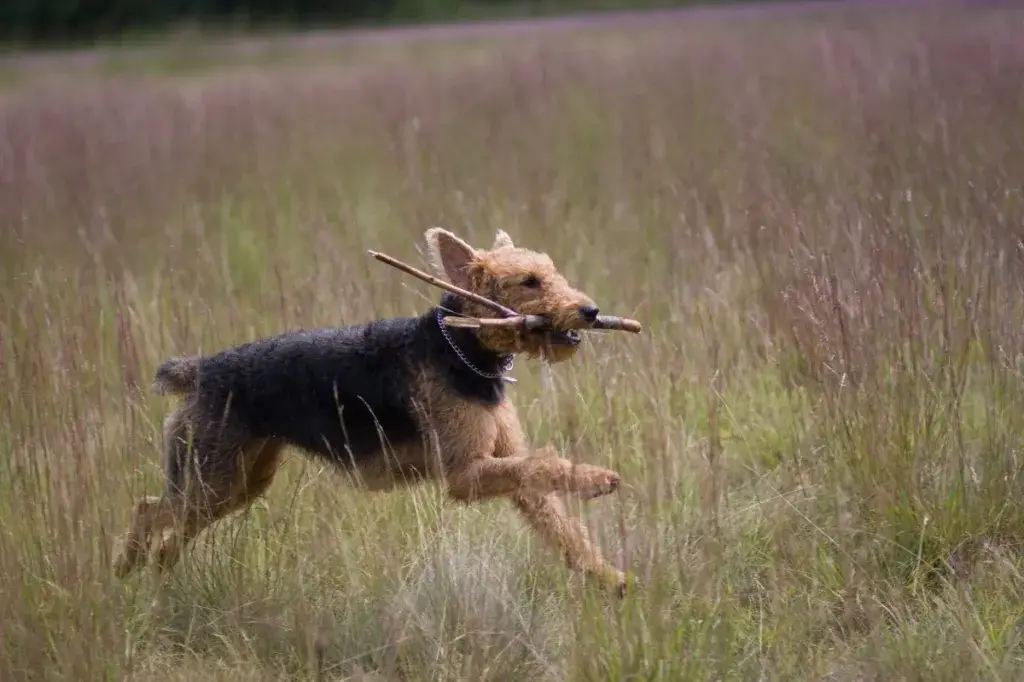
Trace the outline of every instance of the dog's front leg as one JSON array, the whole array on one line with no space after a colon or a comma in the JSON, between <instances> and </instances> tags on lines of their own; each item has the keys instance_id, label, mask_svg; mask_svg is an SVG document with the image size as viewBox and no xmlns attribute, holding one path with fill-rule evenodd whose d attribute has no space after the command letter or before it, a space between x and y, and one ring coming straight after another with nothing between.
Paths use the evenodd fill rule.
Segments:
<instances>
[{"instance_id":1,"label":"dog's front leg","mask_svg":"<svg viewBox=\"0 0 1024 682\"><path fill-rule=\"evenodd\" d=\"M468 503L496 497L509 497L532 529L549 545L561 552L570 568L584 572L618 588L620 594L624 593L626 583L624 574L608 563L590 540L586 528L580 520L569 516L559 494L574 493L590 498L613 492L619 485L619 475L613 471L585 464L577 465L559 456L554 447L548 446L530 454L514 407L507 402L499 406L487 428L472 432L468 429L448 432L442 442L438 442L440 449L448 454L444 477L452 498Z\"/></svg>"},{"instance_id":2,"label":"dog's front leg","mask_svg":"<svg viewBox=\"0 0 1024 682\"><path fill-rule=\"evenodd\" d=\"M622 597L626 591L626 575L605 560L598 548L592 543L586 528L580 520L569 515L561 498L556 494L541 495L528 492L524 492L512 497L513 503L531 528L548 544L562 553L569 568L592 576L604 584L616 587Z\"/></svg>"},{"instance_id":3,"label":"dog's front leg","mask_svg":"<svg viewBox=\"0 0 1024 682\"><path fill-rule=\"evenodd\" d=\"M525 493L544 495L552 493L571 493L589 499L612 493L619 487L621 477L615 472L604 468L586 464L576 464L560 456L551 445L529 454L513 408L506 406L498 412L488 439L482 442L464 438L451 438L447 444L450 453L459 453L450 459L445 476L452 496L466 502L495 497L509 497Z\"/></svg>"},{"instance_id":4,"label":"dog's front leg","mask_svg":"<svg viewBox=\"0 0 1024 682\"><path fill-rule=\"evenodd\" d=\"M553 493L570 493L579 495L587 500L614 492L620 486L620 477L614 471L586 464L575 465L569 461L557 456L518 456L502 458L485 456L466 462L462 462L446 474L450 495L466 503L496 497L507 497L527 492L542 495Z\"/></svg>"}]
</instances>

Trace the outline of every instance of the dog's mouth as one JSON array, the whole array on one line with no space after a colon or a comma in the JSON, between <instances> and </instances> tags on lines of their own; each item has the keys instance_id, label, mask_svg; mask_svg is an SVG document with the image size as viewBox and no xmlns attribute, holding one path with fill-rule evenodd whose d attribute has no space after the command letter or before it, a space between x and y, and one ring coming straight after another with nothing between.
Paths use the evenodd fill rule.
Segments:
<instances>
[{"instance_id":1,"label":"dog's mouth","mask_svg":"<svg viewBox=\"0 0 1024 682\"><path fill-rule=\"evenodd\" d=\"M553 346L561 346L574 347L580 344L582 338L579 332L575 330L566 330L568 331L548 332L544 332L545 341Z\"/></svg>"}]
</instances>

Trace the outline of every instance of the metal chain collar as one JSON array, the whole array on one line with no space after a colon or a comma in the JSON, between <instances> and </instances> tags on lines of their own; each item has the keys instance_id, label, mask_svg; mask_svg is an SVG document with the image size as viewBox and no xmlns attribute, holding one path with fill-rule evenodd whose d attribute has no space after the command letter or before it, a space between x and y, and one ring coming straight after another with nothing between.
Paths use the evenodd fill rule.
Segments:
<instances>
[{"instance_id":1,"label":"metal chain collar","mask_svg":"<svg viewBox=\"0 0 1024 682\"><path fill-rule=\"evenodd\" d=\"M436 313L436 318L441 331L450 346L467 367L479 376L490 379L501 379L509 383L515 383L516 379L503 375L514 367L515 355L508 355L502 364L500 372L495 373L485 372L477 368L466 356L449 334L443 319L442 310L439 308Z\"/></svg>"}]
</instances>

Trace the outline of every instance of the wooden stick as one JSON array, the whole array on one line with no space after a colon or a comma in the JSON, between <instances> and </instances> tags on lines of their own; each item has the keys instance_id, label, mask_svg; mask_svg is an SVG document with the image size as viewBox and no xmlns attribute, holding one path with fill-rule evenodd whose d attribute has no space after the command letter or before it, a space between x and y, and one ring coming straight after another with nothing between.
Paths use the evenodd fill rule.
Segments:
<instances>
[{"instance_id":1,"label":"wooden stick","mask_svg":"<svg viewBox=\"0 0 1024 682\"><path fill-rule=\"evenodd\" d=\"M615 316L609 316L599 315L592 327L594 329L598 329L622 331L638 334L643 331L643 325L637 320Z\"/></svg>"},{"instance_id":2,"label":"wooden stick","mask_svg":"<svg viewBox=\"0 0 1024 682\"><path fill-rule=\"evenodd\" d=\"M507 318L520 316L517 312L491 300L456 286L403 263L385 254L369 250L370 255L379 261L383 262L435 286L464 297L489 308Z\"/></svg>"},{"instance_id":3,"label":"wooden stick","mask_svg":"<svg viewBox=\"0 0 1024 682\"><path fill-rule=\"evenodd\" d=\"M550 329L550 320L542 316L528 315L524 316L511 309L484 297L466 290L419 270L383 253L370 250L369 254L377 260L392 266L423 281L489 308L500 314L503 318L475 318L450 316L443 318L448 326L469 328L492 327L522 327L528 330L539 330ZM638 321L614 316L599 316L590 328L580 328L581 332L591 329L620 330L638 334L642 331L642 326Z\"/></svg>"},{"instance_id":4,"label":"wooden stick","mask_svg":"<svg viewBox=\"0 0 1024 682\"><path fill-rule=\"evenodd\" d=\"M541 330L550 325L549 319L540 316L528 315L508 318L479 318L450 316L444 318L444 323L448 326L462 328L469 328L476 329L485 327L490 328L524 328L528 330Z\"/></svg>"},{"instance_id":5,"label":"wooden stick","mask_svg":"<svg viewBox=\"0 0 1024 682\"><path fill-rule=\"evenodd\" d=\"M447 326L465 328L499 327L504 328L523 328L537 331L550 329L551 325L550 320L541 316L528 315L509 318L487 318L447 317L443 319ZM586 331L590 329L596 329L626 331L632 333L640 333L643 329L641 323L635 320L613 316L599 316L592 326L581 328L577 331Z\"/></svg>"}]
</instances>

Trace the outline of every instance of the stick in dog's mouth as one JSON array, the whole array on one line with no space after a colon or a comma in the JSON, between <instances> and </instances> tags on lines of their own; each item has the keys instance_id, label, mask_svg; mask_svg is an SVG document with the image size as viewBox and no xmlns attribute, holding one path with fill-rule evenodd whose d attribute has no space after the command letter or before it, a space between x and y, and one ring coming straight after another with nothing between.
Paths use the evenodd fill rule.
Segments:
<instances>
[{"instance_id":1,"label":"stick in dog's mouth","mask_svg":"<svg viewBox=\"0 0 1024 682\"><path fill-rule=\"evenodd\" d=\"M522 328L527 331L552 334L561 333L567 334L571 332L578 333L578 331L595 330L626 331L632 333L638 333L642 332L642 326L639 322L626 318L611 316L599 316L592 325L576 330L569 330L557 332L551 329L551 323L549 319L542 316L528 315L518 315L514 317L500 318L482 318L460 317L453 316L445 318L445 323L449 326L467 328L498 327L515 328Z\"/></svg>"},{"instance_id":2,"label":"stick in dog's mouth","mask_svg":"<svg viewBox=\"0 0 1024 682\"><path fill-rule=\"evenodd\" d=\"M456 316L445 317L443 321L447 326L453 327L477 329L487 327L521 328L527 334L544 336L549 344L557 346L575 346L581 343L582 337L578 330L574 329L556 331L551 329L549 319L539 316L520 316L508 318L476 318Z\"/></svg>"}]
</instances>

